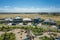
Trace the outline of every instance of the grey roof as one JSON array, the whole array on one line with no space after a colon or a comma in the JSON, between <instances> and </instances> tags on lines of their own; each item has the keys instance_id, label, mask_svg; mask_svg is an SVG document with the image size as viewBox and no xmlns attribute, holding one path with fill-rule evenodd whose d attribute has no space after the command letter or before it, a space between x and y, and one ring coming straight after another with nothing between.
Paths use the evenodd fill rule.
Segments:
<instances>
[{"instance_id":1,"label":"grey roof","mask_svg":"<svg viewBox=\"0 0 60 40\"><path fill-rule=\"evenodd\" d=\"M51 19L47 19L43 22L48 22L55 23L55 21Z\"/></svg>"}]
</instances>

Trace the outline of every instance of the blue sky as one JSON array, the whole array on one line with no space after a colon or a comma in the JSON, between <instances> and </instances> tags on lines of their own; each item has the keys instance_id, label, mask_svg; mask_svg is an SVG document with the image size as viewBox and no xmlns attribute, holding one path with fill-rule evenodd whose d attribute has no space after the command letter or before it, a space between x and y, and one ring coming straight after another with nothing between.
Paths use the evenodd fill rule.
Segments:
<instances>
[{"instance_id":1,"label":"blue sky","mask_svg":"<svg viewBox=\"0 0 60 40\"><path fill-rule=\"evenodd\" d=\"M0 12L60 12L60 0L0 0Z\"/></svg>"}]
</instances>

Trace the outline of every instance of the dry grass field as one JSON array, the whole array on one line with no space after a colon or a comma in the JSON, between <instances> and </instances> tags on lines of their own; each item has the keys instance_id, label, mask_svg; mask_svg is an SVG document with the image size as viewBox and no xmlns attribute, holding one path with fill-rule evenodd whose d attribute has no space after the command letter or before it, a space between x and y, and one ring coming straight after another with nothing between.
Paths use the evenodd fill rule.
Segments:
<instances>
[{"instance_id":1,"label":"dry grass field","mask_svg":"<svg viewBox=\"0 0 60 40\"><path fill-rule=\"evenodd\" d=\"M0 14L0 19L3 18L9 18L7 17L15 18L17 16L21 16L23 18L30 17L28 18L33 18L37 16L38 17L42 18L43 19L47 19L48 18L52 19L56 21L60 21L60 16L54 16L50 15L49 17L49 15L45 15L35 14Z\"/></svg>"}]
</instances>

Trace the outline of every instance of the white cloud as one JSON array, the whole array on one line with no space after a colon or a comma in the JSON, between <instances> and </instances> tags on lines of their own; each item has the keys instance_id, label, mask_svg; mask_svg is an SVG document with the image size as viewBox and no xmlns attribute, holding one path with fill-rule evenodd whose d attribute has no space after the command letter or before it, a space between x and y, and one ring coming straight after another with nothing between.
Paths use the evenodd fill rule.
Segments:
<instances>
[{"instance_id":1,"label":"white cloud","mask_svg":"<svg viewBox=\"0 0 60 40\"><path fill-rule=\"evenodd\" d=\"M33 7L29 8L25 8L13 7L13 8L9 6L4 6L4 8L1 8L0 6L0 12L60 12L60 8L53 7L41 8L37 8Z\"/></svg>"}]
</instances>

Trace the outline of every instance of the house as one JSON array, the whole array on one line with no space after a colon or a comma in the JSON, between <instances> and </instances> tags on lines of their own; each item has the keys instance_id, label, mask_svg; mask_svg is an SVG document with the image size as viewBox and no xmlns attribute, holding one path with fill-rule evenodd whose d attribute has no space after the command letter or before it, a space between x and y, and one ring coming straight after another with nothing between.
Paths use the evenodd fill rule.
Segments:
<instances>
[{"instance_id":1,"label":"house","mask_svg":"<svg viewBox=\"0 0 60 40\"><path fill-rule=\"evenodd\" d=\"M4 23L12 23L13 19L11 18L5 18L4 21Z\"/></svg>"},{"instance_id":2,"label":"house","mask_svg":"<svg viewBox=\"0 0 60 40\"><path fill-rule=\"evenodd\" d=\"M23 18L23 22L31 22L33 20L30 18Z\"/></svg>"},{"instance_id":3,"label":"house","mask_svg":"<svg viewBox=\"0 0 60 40\"><path fill-rule=\"evenodd\" d=\"M32 22L32 19L30 18L23 18L23 24L25 25Z\"/></svg>"},{"instance_id":4,"label":"house","mask_svg":"<svg viewBox=\"0 0 60 40\"><path fill-rule=\"evenodd\" d=\"M44 20L44 22L45 24L56 25L56 22L54 20L50 19L48 19Z\"/></svg>"},{"instance_id":5,"label":"house","mask_svg":"<svg viewBox=\"0 0 60 40\"><path fill-rule=\"evenodd\" d=\"M22 22L22 18L20 16L16 16L13 20L13 23L21 23Z\"/></svg>"},{"instance_id":6,"label":"house","mask_svg":"<svg viewBox=\"0 0 60 40\"><path fill-rule=\"evenodd\" d=\"M42 21L42 19L38 17L35 17L33 20L34 23L41 23Z\"/></svg>"}]
</instances>

